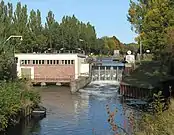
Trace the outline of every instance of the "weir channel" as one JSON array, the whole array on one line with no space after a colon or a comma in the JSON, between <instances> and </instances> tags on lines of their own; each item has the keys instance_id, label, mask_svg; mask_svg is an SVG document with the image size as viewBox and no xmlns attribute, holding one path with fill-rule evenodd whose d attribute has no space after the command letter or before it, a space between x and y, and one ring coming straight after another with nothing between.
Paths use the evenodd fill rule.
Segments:
<instances>
[{"instance_id":1,"label":"weir channel","mask_svg":"<svg viewBox=\"0 0 174 135\"><path fill-rule=\"evenodd\" d=\"M106 105L109 105L111 111L115 111L117 108L117 112L115 118L115 123L116 123L125 130L131 135L132 128L128 118L131 111L136 115L138 115L137 111L128 107L121 99L120 95L118 93L118 81L93 81L86 88L78 90L80 91L72 95L68 87L49 87L39 88L41 87L36 88L40 93L42 97L42 102L43 106L47 108L47 115L45 119L39 120L25 121L13 128L9 129L6 135L114 135L108 122L108 115L106 109ZM122 132L122 130L120 129L117 131Z\"/></svg>"}]
</instances>

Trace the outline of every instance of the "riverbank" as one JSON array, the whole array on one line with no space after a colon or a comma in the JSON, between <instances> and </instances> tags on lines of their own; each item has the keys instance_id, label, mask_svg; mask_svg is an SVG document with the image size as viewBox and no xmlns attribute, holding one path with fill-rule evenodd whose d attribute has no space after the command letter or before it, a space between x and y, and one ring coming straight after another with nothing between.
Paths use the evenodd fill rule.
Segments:
<instances>
[{"instance_id":1,"label":"riverbank","mask_svg":"<svg viewBox=\"0 0 174 135\"><path fill-rule=\"evenodd\" d=\"M26 111L27 109L29 110L40 102L40 97L38 92L33 91L29 85L27 85L27 82L19 80L18 81L12 82L1 82L0 87L0 131L1 131L5 130L8 126L16 124L21 118L26 116L32 111Z\"/></svg>"},{"instance_id":2,"label":"riverbank","mask_svg":"<svg viewBox=\"0 0 174 135\"><path fill-rule=\"evenodd\" d=\"M154 115L146 114L139 123L140 127L140 132L135 133L135 135L173 135L174 133L174 99L172 99L171 102L171 104L168 110L164 111L165 112L158 113Z\"/></svg>"},{"instance_id":3,"label":"riverbank","mask_svg":"<svg viewBox=\"0 0 174 135\"><path fill-rule=\"evenodd\" d=\"M169 96L169 87L172 83L169 84L168 82L172 80L173 80L174 77L168 74L168 67L161 65L161 62L159 61L141 61L143 62L139 65L138 65L136 69L129 74L124 74L122 79L121 86L122 93L126 95L124 96L130 96L138 98L140 98L135 94L140 93L139 95L143 95L143 97L141 96L139 97L143 98L147 97L158 91L158 90L163 91L163 92L165 96ZM142 93L144 90L146 94Z\"/></svg>"},{"instance_id":4,"label":"riverbank","mask_svg":"<svg viewBox=\"0 0 174 135\"><path fill-rule=\"evenodd\" d=\"M129 74L131 75L124 75L123 78L123 82L135 86L143 88L146 88L153 87L151 88L158 87L160 82L164 81L173 76L171 76L167 74L168 71L167 67L162 67L160 62L158 61L144 61L131 73Z\"/></svg>"},{"instance_id":5,"label":"riverbank","mask_svg":"<svg viewBox=\"0 0 174 135\"><path fill-rule=\"evenodd\" d=\"M166 96L167 97L172 96L172 86L171 89L171 94L170 92L170 88L169 88L173 83L173 76L168 75L168 68L163 65L158 61L143 61L133 72L128 75L123 75L123 86L124 84L127 86L126 90L126 94L130 95L135 93L137 94L135 91L131 93L132 89L140 91L146 91L146 95L149 95L150 92L151 97L158 91L162 91L162 96ZM155 101L159 103L158 104L153 106L154 108L159 107L161 110L153 114L153 115L149 113L145 114L142 119L138 121L139 129L140 132L136 132L135 135L157 135L164 134L173 135L174 133L174 99L172 99L170 104L168 110L163 111L163 106L161 102L162 101Z\"/></svg>"}]
</instances>

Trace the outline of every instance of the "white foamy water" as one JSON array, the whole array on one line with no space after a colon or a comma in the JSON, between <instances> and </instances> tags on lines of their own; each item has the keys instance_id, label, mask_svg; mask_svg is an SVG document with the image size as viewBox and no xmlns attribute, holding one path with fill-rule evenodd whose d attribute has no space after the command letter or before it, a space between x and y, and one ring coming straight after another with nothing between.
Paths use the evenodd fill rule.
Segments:
<instances>
[{"instance_id":1,"label":"white foamy water","mask_svg":"<svg viewBox=\"0 0 174 135\"><path fill-rule=\"evenodd\" d=\"M89 85L95 84L93 85L98 84L102 86L105 85L114 85L118 86L119 84L119 82L114 80L103 80L105 81L99 80L101 81L92 81Z\"/></svg>"},{"instance_id":2,"label":"white foamy water","mask_svg":"<svg viewBox=\"0 0 174 135\"><path fill-rule=\"evenodd\" d=\"M81 97L84 98L88 98L90 96L94 96L98 98L100 100L105 100L106 98L113 97L117 94L118 90L119 82L117 81L94 81L92 82L85 88L79 90L80 94L81 92Z\"/></svg>"}]
</instances>

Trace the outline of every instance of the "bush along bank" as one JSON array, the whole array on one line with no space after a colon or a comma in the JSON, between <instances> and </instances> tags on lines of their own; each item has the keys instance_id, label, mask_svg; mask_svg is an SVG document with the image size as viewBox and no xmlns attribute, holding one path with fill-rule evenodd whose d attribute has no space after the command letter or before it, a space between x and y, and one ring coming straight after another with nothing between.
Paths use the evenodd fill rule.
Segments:
<instances>
[{"instance_id":1,"label":"bush along bank","mask_svg":"<svg viewBox=\"0 0 174 135\"><path fill-rule=\"evenodd\" d=\"M108 122L110 125L112 132L113 130L114 135L158 135L173 135L174 131L174 99L171 99L169 98L168 108L164 110L164 108L166 105L164 101L164 97L162 95L162 91L159 91L159 92L153 95L154 99L153 103L152 101L152 106L153 110L150 112L144 112L142 111L140 116L137 116L137 114L135 114L133 110L126 114L126 110L123 111L125 111L123 114L128 121L128 124L129 128L124 128L125 124L121 125L116 122L115 117L117 115L118 109L117 107L114 111L111 111L108 105L106 105L106 109L108 116Z\"/></svg>"},{"instance_id":2,"label":"bush along bank","mask_svg":"<svg viewBox=\"0 0 174 135\"><path fill-rule=\"evenodd\" d=\"M28 107L28 106L33 107L39 104L40 102L40 94L34 91L23 81L17 81L15 82L1 82L0 85L0 131L4 131L9 125L17 123L17 119L18 121L21 117L25 117L23 113L20 113Z\"/></svg>"},{"instance_id":3,"label":"bush along bank","mask_svg":"<svg viewBox=\"0 0 174 135\"><path fill-rule=\"evenodd\" d=\"M164 111L164 109L165 103L163 103L163 99L160 97L162 97L162 93L161 90L158 94L154 94L154 95L156 98L153 103L153 107L155 111L151 114L147 113L143 115L142 119L138 122L139 127L139 131L134 133L136 134L134 135L173 135L174 131L174 99L169 99L168 109Z\"/></svg>"}]
</instances>

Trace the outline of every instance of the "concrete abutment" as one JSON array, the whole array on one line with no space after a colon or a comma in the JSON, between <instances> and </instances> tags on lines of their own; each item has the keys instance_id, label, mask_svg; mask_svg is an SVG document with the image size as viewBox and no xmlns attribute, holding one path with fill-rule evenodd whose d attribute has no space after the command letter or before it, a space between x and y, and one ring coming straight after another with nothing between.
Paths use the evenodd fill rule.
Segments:
<instances>
[{"instance_id":1,"label":"concrete abutment","mask_svg":"<svg viewBox=\"0 0 174 135\"><path fill-rule=\"evenodd\" d=\"M88 85L91 81L91 77L80 77L79 79L73 80L71 81L70 86L71 93L73 94L77 92L82 88L83 88Z\"/></svg>"}]
</instances>

